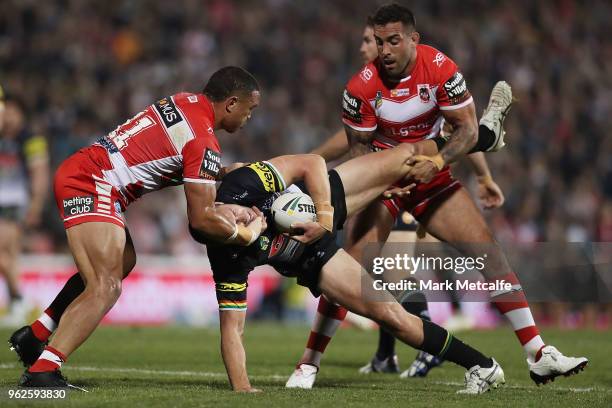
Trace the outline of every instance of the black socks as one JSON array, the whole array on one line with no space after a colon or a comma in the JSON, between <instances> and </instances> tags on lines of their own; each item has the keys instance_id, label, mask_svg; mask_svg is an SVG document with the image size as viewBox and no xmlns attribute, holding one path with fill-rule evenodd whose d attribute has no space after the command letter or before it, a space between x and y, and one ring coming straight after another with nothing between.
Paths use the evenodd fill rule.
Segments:
<instances>
[{"instance_id":1,"label":"black socks","mask_svg":"<svg viewBox=\"0 0 612 408\"><path fill-rule=\"evenodd\" d=\"M420 349L426 352L457 364L467 369L469 369L477 365L483 368L488 368L492 366L492 360L477 350L457 339L443 328L427 320L422 319L423 325L424 339Z\"/></svg>"},{"instance_id":2,"label":"black socks","mask_svg":"<svg viewBox=\"0 0 612 408\"><path fill-rule=\"evenodd\" d=\"M478 134L478 139L476 145L471 149L469 153L472 153L480 151L485 152L492 147L495 142L495 136L494 132L487 127L483 125L479 125Z\"/></svg>"}]
</instances>

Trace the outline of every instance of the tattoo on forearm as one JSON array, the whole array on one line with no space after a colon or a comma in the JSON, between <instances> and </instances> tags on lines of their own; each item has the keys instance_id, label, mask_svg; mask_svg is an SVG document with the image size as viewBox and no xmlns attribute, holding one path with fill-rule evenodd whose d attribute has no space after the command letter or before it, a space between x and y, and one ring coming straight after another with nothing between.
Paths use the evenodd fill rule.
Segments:
<instances>
[{"instance_id":1,"label":"tattoo on forearm","mask_svg":"<svg viewBox=\"0 0 612 408\"><path fill-rule=\"evenodd\" d=\"M450 136L448 142L445 144L440 152L446 164L453 162L469 151L473 147L474 143L472 132L467 128L462 126L460 127L456 127Z\"/></svg>"},{"instance_id":2,"label":"tattoo on forearm","mask_svg":"<svg viewBox=\"0 0 612 408\"><path fill-rule=\"evenodd\" d=\"M361 132L354 132L350 127L345 126L345 131L347 135L348 139L349 148L350 156L355 157L363 155L369 153L369 144L373 137L372 133L365 134Z\"/></svg>"}]
</instances>

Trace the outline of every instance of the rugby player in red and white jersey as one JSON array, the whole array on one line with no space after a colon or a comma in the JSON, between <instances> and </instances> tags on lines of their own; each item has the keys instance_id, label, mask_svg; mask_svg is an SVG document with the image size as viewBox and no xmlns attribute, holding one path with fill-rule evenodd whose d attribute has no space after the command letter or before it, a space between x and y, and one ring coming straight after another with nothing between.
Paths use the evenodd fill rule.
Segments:
<instances>
[{"instance_id":1,"label":"rugby player in red and white jersey","mask_svg":"<svg viewBox=\"0 0 612 408\"><path fill-rule=\"evenodd\" d=\"M364 319L360 316L346 313L346 309L330 303L325 297L321 295L306 347L296 369L285 385L289 388L311 388L323 354L335 332L345 318L358 325L364 325ZM499 106L500 110L487 108L479 126L479 135L495 141L493 132L498 132L502 137L497 139L503 141L503 120L512 100L510 87L504 82L500 80L493 89L489 106ZM504 201L503 193L492 177L484 154L480 151L469 154L467 157L472 169L477 177L479 198L484 208L496 208L502 205ZM378 347L374 358L359 370L363 373L376 372L395 373L399 372L399 365L395 351L395 338L382 327L379 330ZM365 242L376 242L379 238L375 230L369 229L370 234L362 235L364 228L359 224L365 222L368 226L367 216L369 209L362 216L356 215L347 221L345 229L344 249L358 260L361 256L362 247ZM333 161L347 157L350 149L345 130L341 129L310 153L321 155L327 161ZM401 376L425 376L430 369L440 364L442 360L420 350L415 360ZM368 18L359 51L365 65L375 60L378 56L378 51L374 36L373 22ZM402 298L402 304L408 312L425 319L430 318L424 293L416 291ZM416 243L437 241L419 226L416 236ZM446 123L441 131L447 135L453 129ZM434 143L425 139L419 143ZM392 233L388 239L395 240ZM353 245L356 240L360 245ZM498 149L489 147L490 151Z\"/></svg>"},{"instance_id":2,"label":"rugby player in red and white jersey","mask_svg":"<svg viewBox=\"0 0 612 408\"><path fill-rule=\"evenodd\" d=\"M348 83L343 95L343 120L351 148L357 151L387 149L399 143L411 143L431 139L431 143L415 145L415 160L408 182L418 182L409 194L399 186L391 190L395 194L394 198L378 202L362 214L360 228L365 233L353 243L352 255L359 254L366 243L375 240L381 242L386 240L400 210L409 211L430 234L439 239L450 243L473 242L489 244L495 251L494 260L483 273L488 280L502 279L513 284L512 292L491 293L491 300L498 310L508 318L526 354L531 377L537 383L545 383L560 375L576 373L589 362L586 358L565 357L555 348L544 343L540 335L519 282L497 245L481 214L472 199L459 182L451 176L448 164L473 151L491 151L503 146L502 121L510 102L492 100L488 109L501 113L499 121L491 124L486 112L481 122L490 125L489 131L479 132L472 98L462 74L452 60L434 48L420 44L414 17L408 8L395 4L381 6L372 17L379 58L363 67ZM311 388L318 370L319 353L305 353L310 359L302 359L292 377L301 375L305 380L296 382L300 388ZM333 335L335 323L343 317L341 311L333 318L324 318L334 314L327 311L318 316L322 333ZM444 121L452 126L451 135L441 135L440 130ZM323 341L329 342L330 335Z\"/></svg>"},{"instance_id":3,"label":"rugby player in red and white jersey","mask_svg":"<svg viewBox=\"0 0 612 408\"><path fill-rule=\"evenodd\" d=\"M80 150L61 164L54 178L55 199L66 230L69 246L79 272L71 278L51 305L36 322L15 332L9 341L24 363L31 366L24 372L19 385L27 387L63 387L69 385L59 370L62 364L91 334L121 294L121 280L130 273L136 262L134 247L124 221L122 213L129 204L143 195L170 186L184 184L190 226L210 240L241 245L250 245L266 227L262 214L258 211L237 206L215 206L216 189L215 182L221 172L221 151L214 131L221 129L232 133L243 127L260 100L258 83L248 72L238 67L225 67L214 73L201 93L181 93L159 100L89 147ZM40 348L54 330L56 334L40 354Z\"/></svg>"}]
</instances>

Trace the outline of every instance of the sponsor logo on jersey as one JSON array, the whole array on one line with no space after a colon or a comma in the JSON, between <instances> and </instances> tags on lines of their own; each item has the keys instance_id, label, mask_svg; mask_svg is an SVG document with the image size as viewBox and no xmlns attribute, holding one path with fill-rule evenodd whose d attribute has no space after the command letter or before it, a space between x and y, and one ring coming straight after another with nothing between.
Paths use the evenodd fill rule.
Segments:
<instances>
[{"instance_id":1,"label":"sponsor logo on jersey","mask_svg":"<svg viewBox=\"0 0 612 408\"><path fill-rule=\"evenodd\" d=\"M216 180L220 172L221 166L221 154L213 150L207 148L204 153L199 175L200 177L205 179Z\"/></svg>"},{"instance_id":2,"label":"sponsor logo on jersey","mask_svg":"<svg viewBox=\"0 0 612 408\"><path fill-rule=\"evenodd\" d=\"M361 115L360 111L362 101L352 95L345 89L343 95L342 107L343 109L343 116L348 119L356 123L361 123Z\"/></svg>"},{"instance_id":3,"label":"sponsor logo on jersey","mask_svg":"<svg viewBox=\"0 0 612 408\"><path fill-rule=\"evenodd\" d=\"M101 136L103 137L98 138L94 144L100 145L101 146L107 150L111 154L119 152L119 150L115 144L106 136Z\"/></svg>"},{"instance_id":4,"label":"sponsor logo on jersey","mask_svg":"<svg viewBox=\"0 0 612 408\"><path fill-rule=\"evenodd\" d=\"M396 97L404 97L409 95L409 89L407 88L403 88L405 89L394 89L390 91L390 96L395 98Z\"/></svg>"},{"instance_id":5,"label":"sponsor logo on jersey","mask_svg":"<svg viewBox=\"0 0 612 408\"><path fill-rule=\"evenodd\" d=\"M281 234L279 235L278 235L273 239L269 254L269 258L272 258L276 256L279 252L281 252L287 240L285 236Z\"/></svg>"},{"instance_id":6,"label":"sponsor logo on jersey","mask_svg":"<svg viewBox=\"0 0 612 408\"><path fill-rule=\"evenodd\" d=\"M360 73L360 78L365 82L369 81L373 76L373 74L372 70L368 67L366 66Z\"/></svg>"},{"instance_id":7,"label":"sponsor logo on jersey","mask_svg":"<svg viewBox=\"0 0 612 408\"><path fill-rule=\"evenodd\" d=\"M425 121L417 124L399 128L392 127L384 129L384 135L392 138L395 137L407 137L414 133L429 129L434 126L437 119L436 117L432 117L432 118Z\"/></svg>"},{"instance_id":8,"label":"sponsor logo on jersey","mask_svg":"<svg viewBox=\"0 0 612 408\"><path fill-rule=\"evenodd\" d=\"M63 200L63 205L64 217L69 217L82 214L93 213L94 211L94 195L89 195L87 196L78 196Z\"/></svg>"},{"instance_id":9,"label":"sponsor logo on jersey","mask_svg":"<svg viewBox=\"0 0 612 408\"><path fill-rule=\"evenodd\" d=\"M197 103L198 99L197 95L189 95L188 97L188 101L191 103Z\"/></svg>"},{"instance_id":10,"label":"sponsor logo on jersey","mask_svg":"<svg viewBox=\"0 0 612 408\"><path fill-rule=\"evenodd\" d=\"M259 246L262 251L266 251L269 247L270 241L268 237L266 236L260 236L259 241L258 239Z\"/></svg>"},{"instance_id":11,"label":"sponsor logo on jersey","mask_svg":"<svg viewBox=\"0 0 612 408\"><path fill-rule=\"evenodd\" d=\"M121 206L119 202L120 201L115 201L114 203L115 215L119 217L121 217Z\"/></svg>"},{"instance_id":12,"label":"sponsor logo on jersey","mask_svg":"<svg viewBox=\"0 0 612 408\"><path fill-rule=\"evenodd\" d=\"M375 109L379 109L382 105L383 100L382 97L382 91L378 90L380 91L377 91L375 99Z\"/></svg>"},{"instance_id":13,"label":"sponsor logo on jersey","mask_svg":"<svg viewBox=\"0 0 612 408\"><path fill-rule=\"evenodd\" d=\"M301 243L282 234L279 234L273 239L268 256L272 260L279 262L287 262L294 261L302 255L305 246Z\"/></svg>"},{"instance_id":14,"label":"sponsor logo on jersey","mask_svg":"<svg viewBox=\"0 0 612 408\"><path fill-rule=\"evenodd\" d=\"M463 76L460 72L456 72L453 76L444 83L444 88L451 103L451 104L455 104L461 102L469 93L467 89L467 85Z\"/></svg>"},{"instance_id":15,"label":"sponsor logo on jersey","mask_svg":"<svg viewBox=\"0 0 612 408\"><path fill-rule=\"evenodd\" d=\"M418 92L420 99L423 103L427 103L429 102L431 98L429 85L425 84L418 84L417 86Z\"/></svg>"},{"instance_id":16,"label":"sponsor logo on jersey","mask_svg":"<svg viewBox=\"0 0 612 408\"><path fill-rule=\"evenodd\" d=\"M155 102L154 106L156 110L159 114L165 125L167 129L183 121L182 117L171 98L172 97L165 97Z\"/></svg>"},{"instance_id":17,"label":"sponsor logo on jersey","mask_svg":"<svg viewBox=\"0 0 612 408\"><path fill-rule=\"evenodd\" d=\"M255 162L247 166L256 172L262 183L266 192L273 192L277 191L274 174L272 170L266 163L260 162Z\"/></svg>"},{"instance_id":18,"label":"sponsor logo on jersey","mask_svg":"<svg viewBox=\"0 0 612 408\"><path fill-rule=\"evenodd\" d=\"M432 62L436 64L439 68L446 60L446 57L443 53L439 52L435 55L435 56Z\"/></svg>"}]
</instances>

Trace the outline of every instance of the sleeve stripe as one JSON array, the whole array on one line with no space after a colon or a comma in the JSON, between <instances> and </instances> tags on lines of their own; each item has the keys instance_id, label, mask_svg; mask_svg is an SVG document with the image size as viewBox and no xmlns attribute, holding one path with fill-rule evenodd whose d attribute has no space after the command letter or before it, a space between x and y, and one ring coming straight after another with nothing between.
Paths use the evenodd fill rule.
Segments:
<instances>
[{"instance_id":1,"label":"sleeve stripe","mask_svg":"<svg viewBox=\"0 0 612 408\"><path fill-rule=\"evenodd\" d=\"M275 174L279 181L281 185L280 188L281 191L284 191L286 188L286 184L284 179L281 174L275 166L271 163L267 161L264 161L271 169Z\"/></svg>"},{"instance_id":2,"label":"sleeve stripe","mask_svg":"<svg viewBox=\"0 0 612 408\"><path fill-rule=\"evenodd\" d=\"M470 98L463 102L459 104L455 105L443 106L439 106L439 109L442 110L453 110L461 108L466 106L473 102L473 99L471 95Z\"/></svg>"},{"instance_id":3,"label":"sleeve stripe","mask_svg":"<svg viewBox=\"0 0 612 408\"><path fill-rule=\"evenodd\" d=\"M202 179L186 178L182 178L184 182L188 182L204 184L214 184L217 182L213 180Z\"/></svg>"},{"instance_id":4,"label":"sleeve stripe","mask_svg":"<svg viewBox=\"0 0 612 408\"><path fill-rule=\"evenodd\" d=\"M372 131L377 129L377 125L376 125L372 127L357 127L344 119L342 120L344 124L357 131Z\"/></svg>"}]
</instances>

